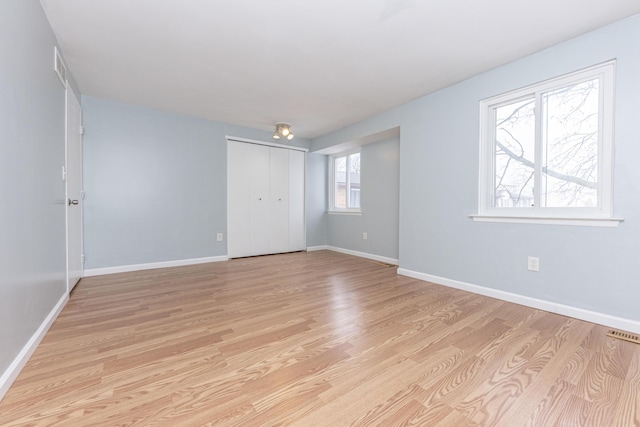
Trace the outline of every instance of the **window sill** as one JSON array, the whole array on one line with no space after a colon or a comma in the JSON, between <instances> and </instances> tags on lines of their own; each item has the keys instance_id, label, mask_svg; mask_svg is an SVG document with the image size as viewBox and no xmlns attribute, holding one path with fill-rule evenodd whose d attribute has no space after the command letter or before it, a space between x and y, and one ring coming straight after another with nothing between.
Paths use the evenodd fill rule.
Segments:
<instances>
[{"instance_id":1,"label":"window sill","mask_svg":"<svg viewBox=\"0 0 640 427\"><path fill-rule=\"evenodd\" d=\"M339 210L328 210L327 213L332 215L336 214L341 215L362 215L363 213L362 211L358 210L359 211L353 210L348 210L343 211Z\"/></svg>"},{"instance_id":2,"label":"window sill","mask_svg":"<svg viewBox=\"0 0 640 427\"><path fill-rule=\"evenodd\" d=\"M485 222L498 222L515 223L538 224L561 225L584 226L609 227L616 227L625 219L621 218L588 218L552 217L524 217L508 216L486 215L469 215L474 221Z\"/></svg>"}]
</instances>

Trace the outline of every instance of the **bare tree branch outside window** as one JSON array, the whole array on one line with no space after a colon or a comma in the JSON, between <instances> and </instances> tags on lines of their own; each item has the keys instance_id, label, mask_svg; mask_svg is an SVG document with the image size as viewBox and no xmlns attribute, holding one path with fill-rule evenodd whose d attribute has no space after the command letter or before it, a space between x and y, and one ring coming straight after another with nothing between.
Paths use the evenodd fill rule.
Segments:
<instances>
[{"instance_id":1,"label":"bare tree branch outside window","mask_svg":"<svg viewBox=\"0 0 640 427\"><path fill-rule=\"evenodd\" d=\"M599 80L595 79L541 94L541 134L539 139L541 144L540 175L540 204L544 207L592 207L597 205L598 168ZM536 136L535 98L533 97L495 108L495 207L525 207L534 205L536 154Z\"/></svg>"}]
</instances>

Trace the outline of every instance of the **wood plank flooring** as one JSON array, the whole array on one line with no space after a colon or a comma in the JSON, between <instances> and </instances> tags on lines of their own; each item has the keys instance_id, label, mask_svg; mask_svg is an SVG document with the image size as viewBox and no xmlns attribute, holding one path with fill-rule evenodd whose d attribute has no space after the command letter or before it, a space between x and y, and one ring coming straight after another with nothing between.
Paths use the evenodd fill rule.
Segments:
<instances>
[{"instance_id":1,"label":"wood plank flooring","mask_svg":"<svg viewBox=\"0 0 640 427\"><path fill-rule=\"evenodd\" d=\"M230 260L223 262L82 279L60 315L0 405L0 426L199 426L204 425L259 426L291 425L296 426L640 426L640 345L607 337L605 327L396 275L396 269L376 262L327 251Z\"/></svg>"}]
</instances>

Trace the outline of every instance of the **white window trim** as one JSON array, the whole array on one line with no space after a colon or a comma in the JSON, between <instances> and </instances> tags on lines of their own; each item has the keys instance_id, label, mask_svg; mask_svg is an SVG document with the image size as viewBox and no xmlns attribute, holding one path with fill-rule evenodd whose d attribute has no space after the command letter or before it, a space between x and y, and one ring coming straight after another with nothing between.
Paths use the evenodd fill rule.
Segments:
<instances>
[{"instance_id":1,"label":"white window trim","mask_svg":"<svg viewBox=\"0 0 640 427\"><path fill-rule=\"evenodd\" d=\"M605 227L616 227L625 219L621 218L575 218L563 217L559 218L545 217L537 217L531 216L527 217L521 216L514 217L502 215L498 216L486 215L469 215L474 221L483 222L495 222L514 223L537 224L560 225L582 226Z\"/></svg>"},{"instance_id":2,"label":"white window trim","mask_svg":"<svg viewBox=\"0 0 640 427\"><path fill-rule=\"evenodd\" d=\"M363 211L362 210L350 209L340 209L336 210L328 210L327 213L331 215L354 215L359 216L363 215Z\"/></svg>"},{"instance_id":3,"label":"white window trim","mask_svg":"<svg viewBox=\"0 0 640 427\"><path fill-rule=\"evenodd\" d=\"M613 152L615 73L615 60L588 68L480 101L480 151L478 205L478 214L470 216L477 221L543 223L577 225L616 226L622 219L612 217L613 209ZM517 208L499 208L492 206L494 197L495 160L493 138L494 127L489 120L493 115L496 107L500 105L515 102L519 99L537 97L542 93L583 81L600 78L600 118L598 176L598 208L551 208L547 207ZM536 150L540 147L540 133L536 131ZM541 188L537 182L536 189Z\"/></svg>"},{"instance_id":4,"label":"white window trim","mask_svg":"<svg viewBox=\"0 0 640 427\"><path fill-rule=\"evenodd\" d=\"M328 197L329 197L328 204L329 208L327 213L332 214L362 215L362 208L339 208L334 206L335 196L335 159L338 158L348 156L357 153L361 153L361 147L357 147L352 149L333 154L329 156L329 181L328 188L329 186Z\"/></svg>"}]
</instances>

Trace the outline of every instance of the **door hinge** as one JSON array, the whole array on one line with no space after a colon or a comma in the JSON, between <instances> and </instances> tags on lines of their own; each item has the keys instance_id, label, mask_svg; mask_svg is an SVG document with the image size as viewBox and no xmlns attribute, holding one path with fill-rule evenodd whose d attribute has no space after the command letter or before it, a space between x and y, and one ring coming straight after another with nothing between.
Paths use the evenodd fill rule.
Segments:
<instances>
[{"instance_id":1,"label":"door hinge","mask_svg":"<svg viewBox=\"0 0 640 427\"><path fill-rule=\"evenodd\" d=\"M66 181L67 173L66 168L63 164L62 169L62 180L65 181Z\"/></svg>"},{"instance_id":2,"label":"door hinge","mask_svg":"<svg viewBox=\"0 0 640 427\"><path fill-rule=\"evenodd\" d=\"M79 134L82 135L84 134L84 126L80 126L79 129Z\"/></svg>"},{"instance_id":3,"label":"door hinge","mask_svg":"<svg viewBox=\"0 0 640 427\"><path fill-rule=\"evenodd\" d=\"M82 264L86 263L85 262L85 255L83 255L85 254L81 255L80 259Z\"/></svg>"}]
</instances>

